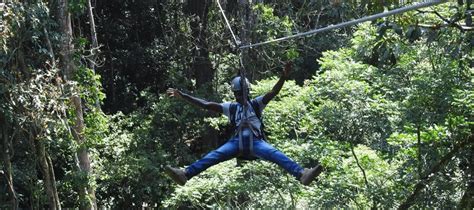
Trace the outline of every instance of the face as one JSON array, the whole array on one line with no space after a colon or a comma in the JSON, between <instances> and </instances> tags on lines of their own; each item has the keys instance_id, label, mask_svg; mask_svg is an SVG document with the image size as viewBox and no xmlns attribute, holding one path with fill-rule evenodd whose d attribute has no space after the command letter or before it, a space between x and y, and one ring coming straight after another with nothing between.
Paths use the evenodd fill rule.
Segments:
<instances>
[{"instance_id":1,"label":"face","mask_svg":"<svg viewBox=\"0 0 474 210\"><path fill-rule=\"evenodd\" d=\"M234 96L237 102L242 103L243 103L243 98L242 91L237 91L233 92L234 94Z\"/></svg>"}]
</instances>

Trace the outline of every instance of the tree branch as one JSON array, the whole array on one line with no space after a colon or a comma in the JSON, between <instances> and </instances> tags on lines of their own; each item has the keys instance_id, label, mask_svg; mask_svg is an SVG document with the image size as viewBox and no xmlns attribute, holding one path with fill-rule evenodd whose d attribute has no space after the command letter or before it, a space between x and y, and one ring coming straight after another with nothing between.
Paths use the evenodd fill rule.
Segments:
<instances>
[{"instance_id":1,"label":"tree branch","mask_svg":"<svg viewBox=\"0 0 474 210\"><path fill-rule=\"evenodd\" d=\"M417 10L418 12L423 14L428 13L434 14L438 17L444 22L447 24L443 24L436 27L434 28L439 28L442 26L452 26L460 30L460 31L464 31L465 30L461 25L456 23L457 22L460 20L461 20L465 17L464 16L460 16L452 20L448 20L448 19L444 17L436 11L427 11Z\"/></svg>"},{"instance_id":2,"label":"tree branch","mask_svg":"<svg viewBox=\"0 0 474 210\"><path fill-rule=\"evenodd\" d=\"M403 209L407 209L412 206L415 200L415 199L428 184L432 181L435 176L436 173L443 169L446 164L462 149L466 146L473 143L474 141L474 135L471 135L463 141L458 144L436 164L422 177L421 177L419 182L415 185L413 193L409 196L407 198L404 203L401 204L398 208L399 210Z\"/></svg>"},{"instance_id":3,"label":"tree branch","mask_svg":"<svg viewBox=\"0 0 474 210\"><path fill-rule=\"evenodd\" d=\"M364 168L360 165L359 160L354 151L354 147L352 143L350 144L351 146L351 150L352 154L354 157L356 161L357 166L359 167L362 172L364 179L366 187L369 188L369 184L368 181Z\"/></svg>"},{"instance_id":4,"label":"tree branch","mask_svg":"<svg viewBox=\"0 0 474 210\"><path fill-rule=\"evenodd\" d=\"M350 145L352 154L354 157L356 161L357 165L360 169L362 172L364 179L366 187L369 191L373 200L373 208L376 208L377 206L377 202L375 198L375 196L373 196L371 191L370 190L371 188L368 181L366 173L364 169L361 165L358 158L355 153L354 148L354 146L351 142Z\"/></svg>"}]
</instances>

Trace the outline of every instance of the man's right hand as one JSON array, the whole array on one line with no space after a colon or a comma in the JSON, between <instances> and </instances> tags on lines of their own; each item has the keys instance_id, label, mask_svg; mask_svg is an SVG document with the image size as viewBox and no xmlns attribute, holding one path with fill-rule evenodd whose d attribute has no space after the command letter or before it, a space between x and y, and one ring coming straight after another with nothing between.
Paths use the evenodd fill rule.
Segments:
<instances>
[{"instance_id":1,"label":"man's right hand","mask_svg":"<svg viewBox=\"0 0 474 210\"><path fill-rule=\"evenodd\" d=\"M179 90L173 88L169 88L167 91L168 96L173 97L181 98L181 94Z\"/></svg>"}]
</instances>

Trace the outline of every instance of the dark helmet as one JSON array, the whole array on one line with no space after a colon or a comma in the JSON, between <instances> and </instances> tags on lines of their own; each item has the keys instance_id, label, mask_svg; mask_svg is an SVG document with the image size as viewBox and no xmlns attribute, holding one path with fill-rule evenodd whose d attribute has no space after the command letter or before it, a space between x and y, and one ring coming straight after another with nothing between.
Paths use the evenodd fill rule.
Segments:
<instances>
[{"instance_id":1,"label":"dark helmet","mask_svg":"<svg viewBox=\"0 0 474 210\"><path fill-rule=\"evenodd\" d=\"M231 90L234 92L242 91L243 87L241 86L243 85L242 80L240 76L238 76L234 78L231 83ZM245 78L246 85L247 87L247 92L250 88L250 84L247 78Z\"/></svg>"}]
</instances>

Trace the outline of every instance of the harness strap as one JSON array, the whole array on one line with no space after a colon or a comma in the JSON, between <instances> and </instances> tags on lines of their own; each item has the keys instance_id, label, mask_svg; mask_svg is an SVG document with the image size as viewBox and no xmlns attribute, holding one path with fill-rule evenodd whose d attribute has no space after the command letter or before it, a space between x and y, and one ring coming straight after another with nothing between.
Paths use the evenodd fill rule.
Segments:
<instances>
[{"instance_id":1,"label":"harness strap","mask_svg":"<svg viewBox=\"0 0 474 210\"><path fill-rule=\"evenodd\" d=\"M243 128L248 128L250 129L249 146L249 152L252 157L254 154L253 150L253 146L254 130L252 126L246 120L240 123L238 130L239 140L239 156L243 156L244 154L243 137Z\"/></svg>"},{"instance_id":2,"label":"harness strap","mask_svg":"<svg viewBox=\"0 0 474 210\"><path fill-rule=\"evenodd\" d=\"M260 138L266 139L265 135L262 129L263 129L263 123L261 119L261 114L259 108L256 103L252 103L252 101L249 101L251 106L254 110L255 113L262 124L258 132L257 132L256 128L253 127L246 116L242 117L241 122L235 131L234 136L237 135L239 136L239 156L244 156L243 134L244 128L248 128L250 131L249 144L250 142L249 149L250 155L254 156L253 147L254 135L256 135ZM231 123L235 126L235 116L238 112L238 108L236 103L232 103L230 107L230 119Z\"/></svg>"}]
</instances>

